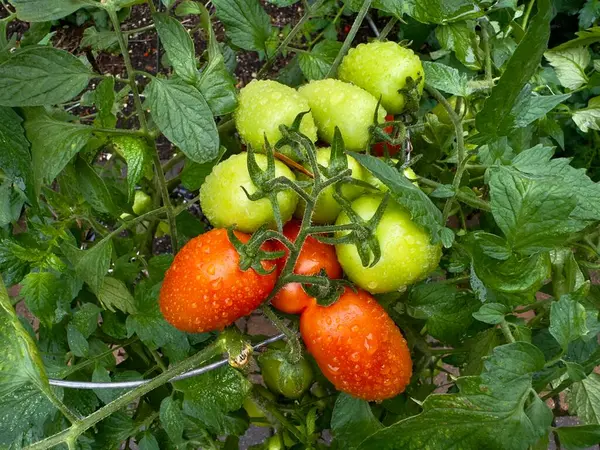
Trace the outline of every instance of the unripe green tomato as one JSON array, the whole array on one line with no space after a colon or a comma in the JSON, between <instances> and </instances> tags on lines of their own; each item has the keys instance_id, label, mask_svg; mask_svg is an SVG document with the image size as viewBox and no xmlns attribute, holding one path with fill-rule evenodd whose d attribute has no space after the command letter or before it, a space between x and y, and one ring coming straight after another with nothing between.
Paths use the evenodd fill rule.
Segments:
<instances>
[{"instance_id":1,"label":"unripe green tomato","mask_svg":"<svg viewBox=\"0 0 600 450\"><path fill-rule=\"evenodd\" d=\"M135 191L134 198L134 202L132 206L133 212L137 215L141 215L148 212L152 209L152 199L149 195L142 191L138 190L139 191Z\"/></svg>"},{"instance_id":2,"label":"unripe green tomato","mask_svg":"<svg viewBox=\"0 0 600 450\"><path fill-rule=\"evenodd\" d=\"M166 235L170 235L170 227L167 221L161 220L158 225L155 234L154 238L160 238Z\"/></svg>"},{"instance_id":3,"label":"unripe green tomato","mask_svg":"<svg viewBox=\"0 0 600 450\"><path fill-rule=\"evenodd\" d=\"M313 376L312 370L310 365L303 357L298 363L294 364L287 361L285 352L276 350L263 353L258 359L263 379L266 385L272 392L283 396L290 399L297 399L301 397L312 384Z\"/></svg>"},{"instance_id":4,"label":"unripe green tomato","mask_svg":"<svg viewBox=\"0 0 600 450\"><path fill-rule=\"evenodd\" d=\"M460 108L457 112L456 108L458 97L457 96L453 96L447 99L447 100L459 117L463 117L466 119L472 118L472 115L468 109L465 101L461 101ZM448 112L445 107L440 102L430 111L435 114L440 122L446 125L453 125Z\"/></svg>"},{"instance_id":5,"label":"unripe green tomato","mask_svg":"<svg viewBox=\"0 0 600 450\"><path fill-rule=\"evenodd\" d=\"M377 105L377 99L360 87L334 79L324 79L311 82L299 88L299 91L308 101L321 138L328 143L332 143L335 127L339 127L346 149L360 151L366 148L370 137L369 128L373 123L374 115ZM378 123L384 123L386 112L384 108L380 106L378 112Z\"/></svg>"},{"instance_id":6,"label":"unripe green tomato","mask_svg":"<svg viewBox=\"0 0 600 450\"><path fill-rule=\"evenodd\" d=\"M256 402L251 396L247 396L243 401L242 406L246 412L248 416L253 422L253 424L259 426L270 427L270 424L268 420L266 420L266 415ZM277 399L272 393L263 387L259 385L255 385L254 388L255 390L260 392L262 396L269 400L269 401L273 402Z\"/></svg>"},{"instance_id":7,"label":"unripe green tomato","mask_svg":"<svg viewBox=\"0 0 600 450\"><path fill-rule=\"evenodd\" d=\"M334 198L335 187L332 185L321 191L313 211L312 223L323 224L333 223L341 211L341 207ZM367 175L365 170L353 157L347 156L348 168L352 170L352 177L359 180L364 180ZM353 200L364 192L364 188L354 185L346 184L341 187L342 194L349 200ZM328 167L330 161L331 147L319 148L316 153L318 163L323 166ZM295 217L302 218L306 207L306 202L300 198L295 213ZM306 174L298 173L298 180L309 180ZM307 192L312 192L312 188L307 188ZM305 166L310 170L308 162Z\"/></svg>"},{"instance_id":8,"label":"unripe green tomato","mask_svg":"<svg viewBox=\"0 0 600 450\"><path fill-rule=\"evenodd\" d=\"M407 78L411 78L415 83L419 79L415 94L419 97L414 99L417 105L424 87L424 72L422 64L418 56L411 50L391 41L384 42L376 41L366 44L360 44L355 48L350 49L339 67L338 76L341 80L350 82L365 89L378 99L381 95L381 104L390 114L398 114L404 111L407 103L406 95L400 91L407 87Z\"/></svg>"},{"instance_id":9,"label":"unripe green tomato","mask_svg":"<svg viewBox=\"0 0 600 450\"><path fill-rule=\"evenodd\" d=\"M238 107L234 114L237 129L243 141L258 151L262 150L264 146L264 135L273 146L282 136L278 126L283 124L289 126L293 124L294 120L299 113L306 112L310 109L307 101L294 89L272 80L254 80L241 90L238 99ZM300 126L300 132L304 134L314 143L317 138L317 130L311 112L304 115Z\"/></svg>"},{"instance_id":10,"label":"unripe green tomato","mask_svg":"<svg viewBox=\"0 0 600 450\"><path fill-rule=\"evenodd\" d=\"M278 435L274 435L269 438L266 442L266 449L269 450L280 450L284 449L282 438Z\"/></svg>"},{"instance_id":11,"label":"unripe green tomato","mask_svg":"<svg viewBox=\"0 0 600 450\"><path fill-rule=\"evenodd\" d=\"M366 174L365 181L372 185L382 192L387 192L389 189L382 181L367 170L365 170ZM408 167L403 170L404 176L408 179L412 181L415 186L418 186L418 183L416 181L418 177L412 168ZM390 160L395 164L399 161L395 159Z\"/></svg>"},{"instance_id":12,"label":"unripe green tomato","mask_svg":"<svg viewBox=\"0 0 600 450\"><path fill-rule=\"evenodd\" d=\"M409 212L397 203L390 199L375 233L381 252L381 259L372 267L363 267L359 254L354 245L350 244L337 244L336 249L338 259L344 271L350 280L360 287L372 293L385 293L403 289L408 285L423 279L436 268L441 257L441 245L431 245L430 236L419 226L412 221ZM383 195L366 195L358 198L352 204L352 209L365 220L369 220L375 213L383 198ZM343 225L351 223L346 213L342 212L336 221L336 225ZM347 232L339 232L336 236L342 236Z\"/></svg>"},{"instance_id":13,"label":"unripe green tomato","mask_svg":"<svg viewBox=\"0 0 600 450\"><path fill-rule=\"evenodd\" d=\"M271 201L267 198L262 198L256 201L249 200L242 188L243 186L250 195L257 191L256 187L250 177L247 166L247 153L243 152L232 156L216 165L206 179L200 190L200 204L203 213L215 228L226 228L234 225L237 230L249 233L256 231L259 227L266 224L271 227L275 227L275 219ZM290 219L297 205L298 197L296 193L288 189L278 193L277 196L281 217L284 223ZM292 171L281 161L275 159L275 177L285 177L292 180L297 179ZM257 164L264 170L267 166L267 156L262 154L255 154Z\"/></svg>"}]
</instances>

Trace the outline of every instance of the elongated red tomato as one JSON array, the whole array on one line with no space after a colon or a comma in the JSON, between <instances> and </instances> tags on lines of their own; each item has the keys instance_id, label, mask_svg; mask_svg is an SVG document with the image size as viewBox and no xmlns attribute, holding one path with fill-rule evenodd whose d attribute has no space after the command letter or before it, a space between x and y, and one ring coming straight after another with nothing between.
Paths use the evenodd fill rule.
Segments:
<instances>
[{"instance_id":1,"label":"elongated red tomato","mask_svg":"<svg viewBox=\"0 0 600 450\"><path fill-rule=\"evenodd\" d=\"M276 271L268 275L261 275L252 269L242 271L239 267L239 255L229 240L226 229L214 229L189 241L180 251L167 271L161 288L159 300L161 311L167 321L180 330L191 332L205 332L224 328L243 316L248 315L262 303L273 289L277 276ZM235 231L236 236L244 243L250 239L250 235ZM273 262L263 261L263 267L268 270L275 266ZM265 250L272 250L269 243Z\"/></svg>"},{"instance_id":2,"label":"elongated red tomato","mask_svg":"<svg viewBox=\"0 0 600 450\"><path fill-rule=\"evenodd\" d=\"M407 344L400 331L386 312L370 294L360 289L356 294L348 287L336 303L326 307L314 303L305 310L300 319L301 335L308 350L313 356L323 373L334 385L338 390L369 401L378 401L393 397L402 392L409 383L412 372L412 362Z\"/></svg>"},{"instance_id":3,"label":"elongated red tomato","mask_svg":"<svg viewBox=\"0 0 600 450\"><path fill-rule=\"evenodd\" d=\"M309 236L304 243L294 269L294 273L302 275L317 275L323 268L331 279L342 278L342 270L336 256L335 248L331 245L323 243ZM272 301L272 305L281 311L290 314L300 314L314 300L305 292L300 283L288 283L280 290ZM284 228L283 234L294 243L299 233L300 229L300 222L294 220L287 223ZM276 261L280 271L284 266L289 252L285 246L276 240L275 246L276 250L282 250L286 252L286 256Z\"/></svg>"}]
</instances>

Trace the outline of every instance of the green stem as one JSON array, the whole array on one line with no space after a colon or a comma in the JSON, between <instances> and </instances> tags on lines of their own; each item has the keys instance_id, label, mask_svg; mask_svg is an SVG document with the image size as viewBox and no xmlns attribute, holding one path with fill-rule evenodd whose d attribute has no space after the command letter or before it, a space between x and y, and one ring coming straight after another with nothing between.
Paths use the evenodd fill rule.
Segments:
<instances>
[{"instance_id":1,"label":"green stem","mask_svg":"<svg viewBox=\"0 0 600 450\"><path fill-rule=\"evenodd\" d=\"M165 206L169 223L172 248L173 254L177 254L178 250L178 235L176 225L176 219L170 199L167 181L166 180L159 156L157 147L155 145L153 156L156 174L157 174L157 183L160 191L164 206Z\"/></svg>"},{"instance_id":2,"label":"green stem","mask_svg":"<svg viewBox=\"0 0 600 450\"><path fill-rule=\"evenodd\" d=\"M294 331L287 327L268 304L264 304L261 309L262 309L263 313L275 326L279 331L285 335L288 343L291 347L291 362L298 362L302 356L302 352L300 343L297 335Z\"/></svg>"},{"instance_id":3,"label":"green stem","mask_svg":"<svg viewBox=\"0 0 600 450\"><path fill-rule=\"evenodd\" d=\"M481 27L482 43L483 50L485 55L485 79L489 81L493 80L492 63L491 54L489 42L489 37L490 37L488 32L487 23L483 23Z\"/></svg>"},{"instance_id":4,"label":"green stem","mask_svg":"<svg viewBox=\"0 0 600 450\"><path fill-rule=\"evenodd\" d=\"M114 135L131 135L141 137L146 137L147 133L141 130L121 129L117 128L113 129L101 128L94 127L87 125L76 125L77 128L85 129L89 129L95 133L104 133Z\"/></svg>"},{"instance_id":5,"label":"green stem","mask_svg":"<svg viewBox=\"0 0 600 450\"><path fill-rule=\"evenodd\" d=\"M126 35L142 33L148 31L153 30L155 27L154 23L146 26L134 29L128 30L121 30L122 33Z\"/></svg>"},{"instance_id":6,"label":"green stem","mask_svg":"<svg viewBox=\"0 0 600 450\"><path fill-rule=\"evenodd\" d=\"M331 24L335 26L335 25L338 21L343 13L345 8L345 3L341 5L341 6L338 10L337 14L336 15L331 22ZM308 45L309 48L312 48L313 45L319 41L324 34L325 33L325 29L324 29L313 39L311 41Z\"/></svg>"},{"instance_id":7,"label":"green stem","mask_svg":"<svg viewBox=\"0 0 600 450\"><path fill-rule=\"evenodd\" d=\"M142 131L146 134L148 130L145 112L143 108L135 78L135 73L124 36L121 32L117 32L120 28L120 23L116 12L114 8L107 8L106 10L114 28L120 48L126 68L130 86L133 94L134 102Z\"/></svg>"},{"instance_id":8,"label":"green stem","mask_svg":"<svg viewBox=\"0 0 600 450\"><path fill-rule=\"evenodd\" d=\"M61 400L57 398L52 388L45 388L44 393L50 401L67 419L72 424L76 423L79 419Z\"/></svg>"},{"instance_id":9,"label":"green stem","mask_svg":"<svg viewBox=\"0 0 600 450\"><path fill-rule=\"evenodd\" d=\"M530 0L523 16L523 20L521 25L524 31L526 31L526 29L528 22L535 0Z\"/></svg>"},{"instance_id":10,"label":"green stem","mask_svg":"<svg viewBox=\"0 0 600 450\"><path fill-rule=\"evenodd\" d=\"M502 321L500 324L500 328L506 339L509 343L513 343L516 342L516 341L510 330L508 323L506 321Z\"/></svg>"},{"instance_id":11,"label":"green stem","mask_svg":"<svg viewBox=\"0 0 600 450\"><path fill-rule=\"evenodd\" d=\"M368 11L371 4L372 0L364 0L364 1L347 36L330 69L327 74L326 78L334 77L337 72L338 67L340 64L343 58L351 46L354 39Z\"/></svg>"},{"instance_id":12,"label":"green stem","mask_svg":"<svg viewBox=\"0 0 600 450\"><path fill-rule=\"evenodd\" d=\"M392 17L381 32L377 40L381 41L385 39L389 34L392 30L398 21L397 17Z\"/></svg>"},{"instance_id":13,"label":"green stem","mask_svg":"<svg viewBox=\"0 0 600 450\"><path fill-rule=\"evenodd\" d=\"M183 361L144 384L130 391L81 420L76 422L70 427L56 434L31 445L25 448L28 450L45 450L60 444L80 435L84 432L115 412L125 407L137 399L168 382L172 378L196 367L203 362L219 354L223 349L222 341L218 340L201 351Z\"/></svg>"},{"instance_id":14,"label":"green stem","mask_svg":"<svg viewBox=\"0 0 600 450\"><path fill-rule=\"evenodd\" d=\"M479 199L475 197L470 196L459 191L456 195L456 198L461 201L468 205L478 208L485 211L491 211L491 207L487 201ZM442 185L442 184L429 179L423 177L419 177L417 181L427 186L434 187L438 187Z\"/></svg>"},{"instance_id":15,"label":"green stem","mask_svg":"<svg viewBox=\"0 0 600 450\"><path fill-rule=\"evenodd\" d=\"M263 78L274 62L277 56L285 49L292 40L303 28L304 24L325 1L326 0L317 0L310 8L306 9L305 13L276 49L273 55L269 56L266 62L257 74L257 79Z\"/></svg>"}]
</instances>

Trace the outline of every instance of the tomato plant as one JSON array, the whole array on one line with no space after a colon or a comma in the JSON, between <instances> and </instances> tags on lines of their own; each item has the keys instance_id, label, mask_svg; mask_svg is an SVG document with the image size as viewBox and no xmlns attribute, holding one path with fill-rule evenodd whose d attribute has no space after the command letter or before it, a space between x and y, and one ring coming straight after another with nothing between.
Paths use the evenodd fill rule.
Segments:
<instances>
[{"instance_id":1,"label":"tomato plant","mask_svg":"<svg viewBox=\"0 0 600 450\"><path fill-rule=\"evenodd\" d=\"M583 449L600 444L600 286L600 99L600 10L595 0L524 0L469 2L462 0L211 0L0 0L0 449L360 449Z\"/></svg>"}]
</instances>

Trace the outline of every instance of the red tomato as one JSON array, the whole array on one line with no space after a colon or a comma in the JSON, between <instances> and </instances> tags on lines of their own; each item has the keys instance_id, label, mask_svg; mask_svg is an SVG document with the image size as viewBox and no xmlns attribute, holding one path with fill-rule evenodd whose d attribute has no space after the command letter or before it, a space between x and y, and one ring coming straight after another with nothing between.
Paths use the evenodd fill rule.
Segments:
<instances>
[{"instance_id":1,"label":"red tomato","mask_svg":"<svg viewBox=\"0 0 600 450\"><path fill-rule=\"evenodd\" d=\"M379 142L372 145L372 154L376 156L385 156L385 149L387 148L388 153L390 157L392 157L398 154L402 147L402 144L393 145L388 142ZM391 135L393 131L393 126L384 127L384 131L389 135ZM385 119L387 122L395 120L393 115L387 115Z\"/></svg>"},{"instance_id":2,"label":"red tomato","mask_svg":"<svg viewBox=\"0 0 600 450\"><path fill-rule=\"evenodd\" d=\"M239 255L229 240L226 229L214 229L189 241L180 251L167 271L161 289L159 299L161 311L167 321L180 330L198 333L221 329L253 311L265 300L274 287L277 277L277 270L268 275L260 275L252 269L242 271L239 267ZM236 236L244 243L250 239L250 235L235 231ZM268 270L274 267L274 262L264 261L262 266ZM273 250L269 243L264 250Z\"/></svg>"},{"instance_id":3,"label":"red tomato","mask_svg":"<svg viewBox=\"0 0 600 450\"><path fill-rule=\"evenodd\" d=\"M334 385L337 389L359 398L371 401L378 401L393 397L404 391L410 381L412 370L412 362L407 344L400 331L386 312L370 294L360 289L356 294L348 287L338 301L326 307L314 303L305 310L300 319L300 331L307 349L313 356L323 373Z\"/></svg>"},{"instance_id":4,"label":"red tomato","mask_svg":"<svg viewBox=\"0 0 600 450\"><path fill-rule=\"evenodd\" d=\"M294 269L294 273L301 275L316 275L324 268L329 277L333 279L342 277L342 270L340 265L337 260L335 249L332 245L324 244L309 236L304 243ZM314 301L303 289L301 283L288 283L280 290L272 301L273 306L283 312L290 314L300 314L308 305ZM284 228L283 233L287 238L294 242L297 237L300 230L301 222L293 220L287 223ZM285 246L277 240L275 246L278 251L282 250L286 252L286 256L278 260L277 264L280 270L284 267L289 252Z\"/></svg>"}]
</instances>

